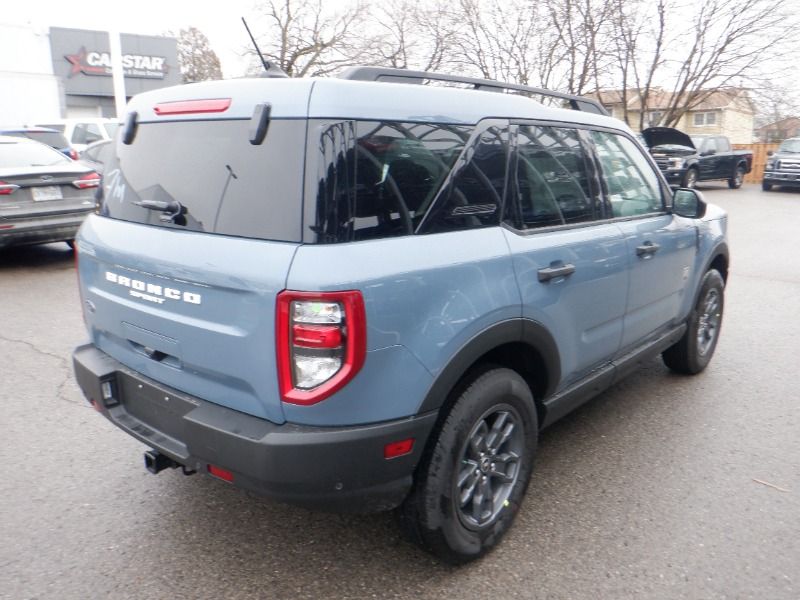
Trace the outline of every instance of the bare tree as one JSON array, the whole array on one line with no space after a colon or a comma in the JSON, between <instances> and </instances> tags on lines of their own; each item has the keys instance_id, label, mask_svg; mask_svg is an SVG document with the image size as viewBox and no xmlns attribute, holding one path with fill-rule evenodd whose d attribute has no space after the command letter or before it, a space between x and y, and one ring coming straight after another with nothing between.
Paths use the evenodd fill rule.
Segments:
<instances>
[{"instance_id":1,"label":"bare tree","mask_svg":"<svg viewBox=\"0 0 800 600\"><path fill-rule=\"evenodd\" d=\"M396 5L382 5L374 10L371 17L378 26L378 33L372 44L375 54L375 63L396 68L418 69L428 71L439 70L451 60L451 52L458 26L449 7L450 3L443 0L436 0L432 2L422 2L418 0L403 0Z\"/></svg>"},{"instance_id":2,"label":"bare tree","mask_svg":"<svg viewBox=\"0 0 800 600\"><path fill-rule=\"evenodd\" d=\"M177 42L178 56L183 82L188 83L222 78L220 62L216 54L211 48L208 38L199 30L193 26L186 29L181 29L177 36Z\"/></svg>"},{"instance_id":3,"label":"bare tree","mask_svg":"<svg viewBox=\"0 0 800 600\"><path fill-rule=\"evenodd\" d=\"M289 75L298 77L329 74L349 65L359 62L359 57L368 55L372 42L364 36L365 24L368 15L366 5L360 2L351 4L340 10L331 9L320 0L269 0L260 8L266 20L267 32L261 36L259 45L266 58L270 59ZM255 50L247 49L248 54L255 55Z\"/></svg>"}]
</instances>

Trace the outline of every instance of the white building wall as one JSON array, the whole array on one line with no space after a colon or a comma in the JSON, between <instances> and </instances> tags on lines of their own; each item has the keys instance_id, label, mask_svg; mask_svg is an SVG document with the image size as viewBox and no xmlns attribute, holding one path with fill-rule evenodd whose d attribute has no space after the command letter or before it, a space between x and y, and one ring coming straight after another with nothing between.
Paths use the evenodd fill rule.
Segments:
<instances>
[{"instance_id":1,"label":"white building wall","mask_svg":"<svg viewBox=\"0 0 800 600\"><path fill-rule=\"evenodd\" d=\"M48 33L46 29L25 25L0 23L0 126L12 126L28 124L61 117L63 113L61 102L62 95L58 78L53 74Z\"/></svg>"}]
</instances>

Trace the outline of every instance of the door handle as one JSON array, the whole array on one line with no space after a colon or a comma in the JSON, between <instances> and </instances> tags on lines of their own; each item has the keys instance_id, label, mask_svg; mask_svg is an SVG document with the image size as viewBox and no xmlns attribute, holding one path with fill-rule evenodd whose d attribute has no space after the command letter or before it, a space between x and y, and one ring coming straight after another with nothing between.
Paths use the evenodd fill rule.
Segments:
<instances>
[{"instance_id":1,"label":"door handle","mask_svg":"<svg viewBox=\"0 0 800 600\"><path fill-rule=\"evenodd\" d=\"M655 243L650 242L646 242L642 245L636 247L636 253L638 257L647 257L656 253L660 249L660 245Z\"/></svg>"},{"instance_id":2,"label":"door handle","mask_svg":"<svg viewBox=\"0 0 800 600\"><path fill-rule=\"evenodd\" d=\"M538 280L541 282L545 282L560 277L567 277L576 271L574 264L565 264L560 266L553 266L537 270L538 276Z\"/></svg>"}]
</instances>

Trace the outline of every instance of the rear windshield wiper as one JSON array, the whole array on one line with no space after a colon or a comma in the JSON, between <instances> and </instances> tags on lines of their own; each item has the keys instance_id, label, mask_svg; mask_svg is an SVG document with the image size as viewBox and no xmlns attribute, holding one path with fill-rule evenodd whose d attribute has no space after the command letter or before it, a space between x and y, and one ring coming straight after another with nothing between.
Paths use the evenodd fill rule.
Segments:
<instances>
[{"instance_id":1,"label":"rear windshield wiper","mask_svg":"<svg viewBox=\"0 0 800 600\"><path fill-rule=\"evenodd\" d=\"M186 219L184 216L187 212L185 207L179 202L175 200L171 201L142 200L133 202L134 204L150 210L159 211L163 213L160 219L161 222L172 223L179 225L186 225Z\"/></svg>"}]
</instances>

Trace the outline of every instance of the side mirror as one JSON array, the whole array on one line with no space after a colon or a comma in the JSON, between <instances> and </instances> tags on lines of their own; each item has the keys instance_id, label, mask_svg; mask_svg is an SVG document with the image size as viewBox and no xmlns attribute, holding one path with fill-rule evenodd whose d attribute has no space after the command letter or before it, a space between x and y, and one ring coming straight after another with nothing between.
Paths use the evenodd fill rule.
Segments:
<instances>
[{"instance_id":1,"label":"side mirror","mask_svg":"<svg viewBox=\"0 0 800 600\"><path fill-rule=\"evenodd\" d=\"M702 218L705 214L707 205L703 198L701 193L694 189L680 188L674 191L673 200L673 208L672 212L677 215L688 218Z\"/></svg>"}]
</instances>

